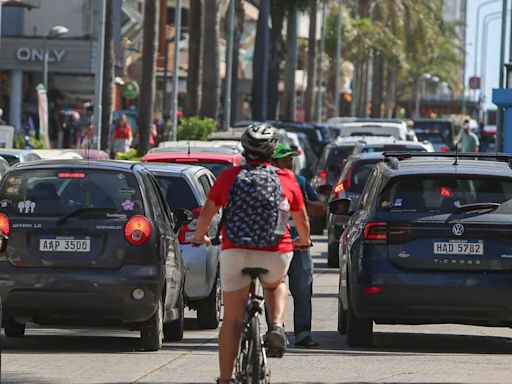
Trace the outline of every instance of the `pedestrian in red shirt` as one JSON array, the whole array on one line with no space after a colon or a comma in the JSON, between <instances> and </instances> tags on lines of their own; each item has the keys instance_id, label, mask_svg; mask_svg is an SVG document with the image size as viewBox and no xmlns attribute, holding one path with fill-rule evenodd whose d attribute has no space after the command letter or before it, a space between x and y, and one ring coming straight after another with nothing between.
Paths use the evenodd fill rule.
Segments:
<instances>
[{"instance_id":1,"label":"pedestrian in red shirt","mask_svg":"<svg viewBox=\"0 0 512 384\"><path fill-rule=\"evenodd\" d=\"M115 126L112 138L112 151L114 154L118 152L127 152L131 146L133 138L132 129L131 125L127 121L126 115L122 114L119 119L119 123Z\"/></svg>"},{"instance_id":2,"label":"pedestrian in red shirt","mask_svg":"<svg viewBox=\"0 0 512 384\"><path fill-rule=\"evenodd\" d=\"M220 208L225 208L222 230L222 250L220 256L220 274L224 305L224 315L219 337L219 354L220 376L218 383L229 383L232 377L242 328L243 320L251 279L240 271L246 267L267 269L269 273L259 276L272 323L267 336L268 347L277 349L284 353L286 346L286 336L284 330L284 314L287 306L288 294L286 283L286 276L293 254L294 248L309 248L309 226L302 193L294 175L290 170L272 168L270 163L277 143L275 129L265 124L248 126L241 139L248 166L235 167L225 170L219 177L211 189L206 203L200 215L192 242L196 246L205 243L209 244L210 240L207 235L209 223ZM242 220L237 227L229 227L230 210L238 204L240 199L235 200L233 194L240 177L246 177L247 171L256 168L266 175L277 175L280 195L279 209L285 205L290 209L284 214L293 216L298 234L297 240L291 240L289 224L285 226L276 243L263 247L236 245L232 234L247 227L265 231L253 223L249 225ZM258 203L250 203L245 205L248 221L251 216L255 206L259 207ZM269 182L268 189L270 195L275 191ZM266 220L263 209L261 221ZM252 241L258 242L257 235ZM275 234L280 233L276 227Z\"/></svg>"}]
</instances>

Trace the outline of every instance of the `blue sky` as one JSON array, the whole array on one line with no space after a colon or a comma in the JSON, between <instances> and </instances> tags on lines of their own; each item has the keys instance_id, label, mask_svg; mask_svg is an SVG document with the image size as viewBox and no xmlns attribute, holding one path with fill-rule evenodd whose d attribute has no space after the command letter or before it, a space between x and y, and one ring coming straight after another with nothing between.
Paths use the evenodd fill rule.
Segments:
<instances>
[{"instance_id":1,"label":"blue sky","mask_svg":"<svg viewBox=\"0 0 512 384\"><path fill-rule=\"evenodd\" d=\"M488 32L486 61L485 82L486 108L495 108L491 101L492 95L492 88L498 88L501 29L501 18L497 18L489 23ZM467 25L466 48L466 84L468 84L469 77L474 75L475 55L475 37L477 21L477 7L488 0L467 0ZM477 75L480 76L481 70L481 58L484 53L482 40L485 16L496 12L500 12L502 8L502 0L498 0L488 5L481 7L479 22L480 23L479 34L480 41L478 45L477 60ZM510 33L508 30L510 18L507 21L507 39L505 61L508 61L508 37Z\"/></svg>"}]
</instances>

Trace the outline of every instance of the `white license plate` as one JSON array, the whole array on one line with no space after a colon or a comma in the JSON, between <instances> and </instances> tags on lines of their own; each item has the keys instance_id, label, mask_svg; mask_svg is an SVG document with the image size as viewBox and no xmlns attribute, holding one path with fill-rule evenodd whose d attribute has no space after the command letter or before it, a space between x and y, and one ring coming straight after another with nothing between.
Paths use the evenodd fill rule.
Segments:
<instances>
[{"instance_id":1,"label":"white license plate","mask_svg":"<svg viewBox=\"0 0 512 384\"><path fill-rule=\"evenodd\" d=\"M437 255L483 255L484 247L483 240L450 240L446 241L433 241L433 253Z\"/></svg>"},{"instance_id":2,"label":"white license plate","mask_svg":"<svg viewBox=\"0 0 512 384\"><path fill-rule=\"evenodd\" d=\"M39 250L45 252L90 252L90 240L88 237L82 238L56 237L58 238L40 238L39 246Z\"/></svg>"}]
</instances>

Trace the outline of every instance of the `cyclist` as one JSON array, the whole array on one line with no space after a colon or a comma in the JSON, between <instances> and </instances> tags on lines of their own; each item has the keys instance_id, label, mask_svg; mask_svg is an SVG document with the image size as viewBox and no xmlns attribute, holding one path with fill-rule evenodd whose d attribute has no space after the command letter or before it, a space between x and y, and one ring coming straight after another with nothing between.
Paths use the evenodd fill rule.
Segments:
<instances>
[{"instance_id":1,"label":"cyclist","mask_svg":"<svg viewBox=\"0 0 512 384\"><path fill-rule=\"evenodd\" d=\"M284 330L284 316L288 299L288 292L286 284L286 276L293 254L294 248L307 248L309 244L309 225L301 190L293 173L287 169L275 171L281 185L283 199L287 199L298 234L297 240L292 241L289 226L277 244L267 248L244 248L235 246L226 235L226 224L222 224L222 251L220 255L220 274L224 305L224 315L219 337L219 354L220 376L218 383L229 383L232 377L241 333L250 282L250 277L241 273L243 268L265 268L270 272L260 277L272 325L267 334L268 347L283 352L286 348L286 336ZM229 203L231 187L243 167L234 167L223 171L211 189L206 203L197 222L196 231L192 240L192 245L209 244L208 227L214 215ZM269 166L277 143L275 129L266 124L256 124L248 127L242 136L241 143L244 149L244 156L249 166Z\"/></svg>"}]
</instances>

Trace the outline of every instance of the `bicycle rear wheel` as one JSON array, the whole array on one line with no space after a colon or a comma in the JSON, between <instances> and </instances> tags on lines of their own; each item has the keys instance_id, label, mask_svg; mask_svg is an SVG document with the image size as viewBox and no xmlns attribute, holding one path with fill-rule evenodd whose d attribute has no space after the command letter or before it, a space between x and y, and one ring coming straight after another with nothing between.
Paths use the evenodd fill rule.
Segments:
<instances>
[{"instance_id":1,"label":"bicycle rear wheel","mask_svg":"<svg viewBox=\"0 0 512 384\"><path fill-rule=\"evenodd\" d=\"M266 371L266 361L261 340L259 318L255 315L250 321L242 336L237 364L237 374L236 372L237 383L250 384L268 383Z\"/></svg>"}]
</instances>

